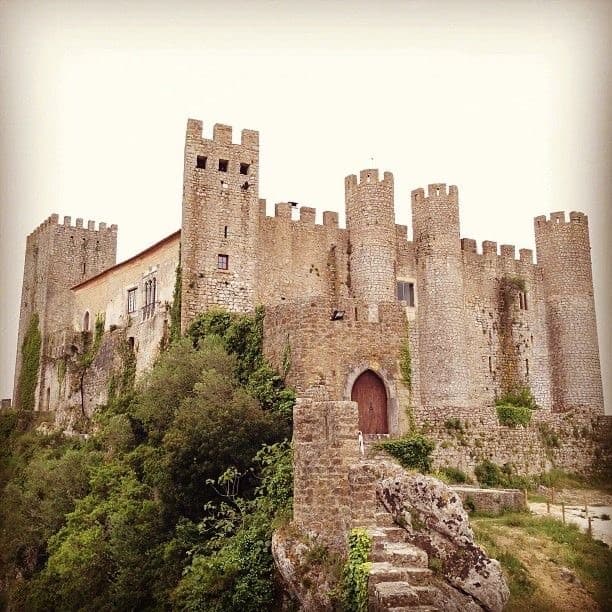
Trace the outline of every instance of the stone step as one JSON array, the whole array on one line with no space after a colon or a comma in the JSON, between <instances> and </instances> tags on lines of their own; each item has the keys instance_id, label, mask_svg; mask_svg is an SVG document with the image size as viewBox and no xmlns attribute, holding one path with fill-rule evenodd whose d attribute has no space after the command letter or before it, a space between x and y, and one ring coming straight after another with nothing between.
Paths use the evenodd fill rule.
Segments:
<instances>
[{"instance_id":1,"label":"stone step","mask_svg":"<svg viewBox=\"0 0 612 612\"><path fill-rule=\"evenodd\" d=\"M393 519L391 514L383 511L384 512L376 512L374 516L378 526L391 527L397 527L397 526Z\"/></svg>"},{"instance_id":2,"label":"stone step","mask_svg":"<svg viewBox=\"0 0 612 612\"><path fill-rule=\"evenodd\" d=\"M400 567L419 567L426 568L428 565L428 555L422 550L408 543L393 543L385 542L381 548L373 547L372 554L372 562L387 562Z\"/></svg>"},{"instance_id":3,"label":"stone step","mask_svg":"<svg viewBox=\"0 0 612 612\"><path fill-rule=\"evenodd\" d=\"M371 537L373 545L382 545L385 541L390 542L404 542L406 537L406 531L396 526L377 526L376 527L367 529Z\"/></svg>"},{"instance_id":4,"label":"stone step","mask_svg":"<svg viewBox=\"0 0 612 612\"><path fill-rule=\"evenodd\" d=\"M393 582L383 582L376 585L374 591L374 597L376 604L376 609L381 610L387 610L394 607L406 607L420 604L419 595L409 583L404 581L395 581Z\"/></svg>"},{"instance_id":5,"label":"stone step","mask_svg":"<svg viewBox=\"0 0 612 612\"><path fill-rule=\"evenodd\" d=\"M418 605L414 606L404 607L396 607L388 609L387 612L440 612L440 609L436 607L427 605L424 606Z\"/></svg>"},{"instance_id":6,"label":"stone step","mask_svg":"<svg viewBox=\"0 0 612 612\"><path fill-rule=\"evenodd\" d=\"M388 562L374 562L372 564L369 576L369 584L375 585L381 582L391 581L404 581L408 582L412 585L421 585L428 581L434 573L429 569L425 567L399 567Z\"/></svg>"},{"instance_id":7,"label":"stone step","mask_svg":"<svg viewBox=\"0 0 612 612\"><path fill-rule=\"evenodd\" d=\"M424 605L431 605L435 604L438 597L439 593L438 589L432 586L417 585L412 587L415 592L418 594L419 604Z\"/></svg>"}]
</instances>

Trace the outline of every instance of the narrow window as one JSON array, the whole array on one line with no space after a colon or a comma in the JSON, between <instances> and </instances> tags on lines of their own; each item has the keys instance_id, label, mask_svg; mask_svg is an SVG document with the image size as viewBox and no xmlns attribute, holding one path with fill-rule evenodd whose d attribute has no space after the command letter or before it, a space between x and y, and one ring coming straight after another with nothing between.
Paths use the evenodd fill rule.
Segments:
<instances>
[{"instance_id":1,"label":"narrow window","mask_svg":"<svg viewBox=\"0 0 612 612\"><path fill-rule=\"evenodd\" d=\"M489 372L492 372L492 358L490 355L488 358L488 362Z\"/></svg>"},{"instance_id":2,"label":"narrow window","mask_svg":"<svg viewBox=\"0 0 612 612\"><path fill-rule=\"evenodd\" d=\"M219 159L218 169L223 172L227 172L228 170L229 160Z\"/></svg>"},{"instance_id":3,"label":"narrow window","mask_svg":"<svg viewBox=\"0 0 612 612\"><path fill-rule=\"evenodd\" d=\"M249 171L250 165L251 164L245 163L240 163L240 174L245 175L247 175Z\"/></svg>"},{"instance_id":4,"label":"narrow window","mask_svg":"<svg viewBox=\"0 0 612 612\"><path fill-rule=\"evenodd\" d=\"M90 323L90 315L88 311L86 311L84 315L83 324L83 331L87 332L89 331Z\"/></svg>"},{"instance_id":5,"label":"narrow window","mask_svg":"<svg viewBox=\"0 0 612 612\"><path fill-rule=\"evenodd\" d=\"M526 291L523 295L523 297L524 309L526 310L528 309L527 296Z\"/></svg>"},{"instance_id":6,"label":"narrow window","mask_svg":"<svg viewBox=\"0 0 612 612\"><path fill-rule=\"evenodd\" d=\"M133 313L136 309L136 288L134 288L127 291L127 310L128 314Z\"/></svg>"},{"instance_id":7,"label":"narrow window","mask_svg":"<svg viewBox=\"0 0 612 612\"><path fill-rule=\"evenodd\" d=\"M131 352L135 351L134 350L135 344L135 339L133 336L129 336L131 337L128 337L128 345Z\"/></svg>"},{"instance_id":8,"label":"narrow window","mask_svg":"<svg viewBox=\"0 0 612 612\"><path fill-rule=\"evenodd\" d=\"M82 265L82 274L85 275L86 273L86 262L84 261Z\"/></svg>"},{"instance_id":9,"label":"narrow window","mask_svg":"<svg viewBox=\"0 0 612 612\"><path fill-rule=\"evenodd\" d=\"M218 269L223 270L228 270L228 267L229 259L228 255L223 254L219 254L218 257Z\"/></svg>"},{"instance_id":10,"label":"narrow window","mask_svg":"<svg viewBox=\"0 0 612 612\"><path fill-rule=\"evenodd\" d=\"M414 296L414 283L405 281L398 281L396 285L397 299L400 301L406 302L406 306L414 307L415 303Z\"/></svg>"},{"instance_id":11,"label":"narrow window","mask_svg":"<svg viewBox=\"0 0 612 612\"><path fill-rule=\"evenodd\" d=\"M228 236L228 226L224 226L224 238L227 238Z\"/></svg>"},{"instance_id":12,"label":"narrow window","mask_svg":"<svg viewBox=\"0 0 612 612\"><path fill-rule=\"evenodd\" d=\"M199 169L206 169L207 157L202 155L198 155L197 158L196 163L196 167Z\"/></svg>"},{"instance_id":13,"label":"narrow window","mask_svg":"<svg viewBox=\"0 0 612 612\"><path fill-rule=\"evenodd\" d=\"M51 392L50 387L47 387L46 394L46 408L48 412L50 409L50 396Z\"/></svg>"},{"instance_id":14,"label":"narrow window","mask_svg":"<svg viewBox=\"0 0 612 612\"><path fill-rule=\"evenodd\" d=\"M529 361L527 358L525 361L525 367L526 375L529 376Z\"/></svg>"},{"instance_id":15,"label":"narrow window","mask_svg":"<svg viewBox=\"0 0 612 612\"><path fill-rule=\"evenodd\" d=\"M524 310L523 294L522 292L519 292L519 306L520 310Z\"/></svg>"}]
</instances>

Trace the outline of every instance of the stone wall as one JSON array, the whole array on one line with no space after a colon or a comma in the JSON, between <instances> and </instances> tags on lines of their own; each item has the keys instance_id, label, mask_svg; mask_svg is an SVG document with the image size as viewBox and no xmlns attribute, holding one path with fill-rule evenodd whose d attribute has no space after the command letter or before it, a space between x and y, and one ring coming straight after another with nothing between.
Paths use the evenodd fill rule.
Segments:
<instances>
[{"instance_id":1,"label":"stone wall","mask_svg":"<svg viewBox=\"0 0 612 612\"><path fill-rule=\"evenodd\" d=\"M116 257L117 225L107 227L105 223L100 223L97 230L94 221L88 221L86 228L80 218L71 226L71 217L64 217L63 224L59 224L59 215L53 214L27 237L26 245L15 373L15 394L18 390L18 382L21 364L21 347L26 330L32 315L38 312L42 337L42 355L46 354L50 334L71 326L73 313L73 296L70 290L72 286L114 265ZM35 409L39 408L45 397L45 385L39 374L39 381ZM19 407L19 398L15 395L14 404Z\"/></svg>"},{"instance_id":2,"label":"stone wall","mask_svg":"<svg viewBox=\"0 0 612 612\"><path fill-rule=\"evenodd\" d=\"M291 364L287 375L287 384L294 387L299 394L313 387L321 388L327 399L351 400L352 384L363 371L370 369L379 375L386 386L388 401L389 431L398 434L406 429L408 420L406 409L410 404L410 391L401 381L398 361L402 346L407 340L408 328L404 307L398 304L382 304L378 310L379 321L371 321L367 304L353 300L341 300L337 307L343 314L343 319L333 320L331 304L327 305L318 301L303 302L267 308L264 323L264 354L279 371L283 370L283 358L289 351Z\"/></svg>"}]
</instances>

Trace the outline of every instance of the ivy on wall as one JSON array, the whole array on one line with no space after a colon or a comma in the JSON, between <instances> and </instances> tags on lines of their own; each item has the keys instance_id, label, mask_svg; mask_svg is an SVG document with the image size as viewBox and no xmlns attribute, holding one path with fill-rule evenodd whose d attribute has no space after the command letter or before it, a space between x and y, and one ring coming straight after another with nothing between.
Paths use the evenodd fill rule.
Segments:
<instances>
[{"instance_id":1,"label":"ivy on wall","mask_svg":"<svg viewBox=\"0 0 612 612\"><path fill-rule=\"evenodd\" d=\"M411 392L412 390L412 370L410 344L410 336L409 325L407 322L406 327L406 338L400 349L400 372L402 381Z\"/></svg>"},{"instance_id":2,"label":"ivy on wall","mask_svg":"<svg viewBox=\"0 0 612 612\"><path fill-rule=\"evenodd\" d=\"M33 313L24 337L21 349L21 366L17 388L18 389L17 398L18 408L22 410L33 410L35 405L35 395L38 379L42 341L41 334L39 328L39 317L37 313Z\"/></svg>"},{"instance_id":3,"label":"ivy on wall","mask_svg":"<svg viewBox=\"0 0 612 612\"><path fill-rule=\"evenodd\" d=\"M181 255L179 250L179 262L176 269L175 276L175 284L173 294L173 301L170 310L170 330L169 334L171 343L178 341L181 336L181 322L182 292L182 278Z\"/></svg>"}]
</instances>

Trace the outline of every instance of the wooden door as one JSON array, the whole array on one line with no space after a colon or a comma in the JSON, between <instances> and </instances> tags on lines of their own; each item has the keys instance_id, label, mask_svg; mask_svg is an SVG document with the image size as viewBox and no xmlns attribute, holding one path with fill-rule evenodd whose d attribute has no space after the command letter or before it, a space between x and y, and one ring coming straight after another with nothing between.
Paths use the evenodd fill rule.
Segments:
<instances>
[{"instance_id":1,"label":"wooden door","mask_svg":"<svg viewBox=\"0 0 612 612\"><path fill-rule=\"evenodd\" d=\"M380 377L370 370L366 370L358 377L353 386L351 393L351 399L358 403L359 423L359 428L363 434L369 434L388 433L387 408L387 396L385 387Z\"/></svg>"}]
</instances>

